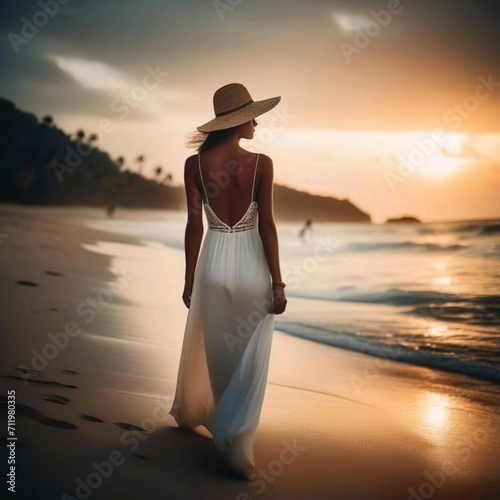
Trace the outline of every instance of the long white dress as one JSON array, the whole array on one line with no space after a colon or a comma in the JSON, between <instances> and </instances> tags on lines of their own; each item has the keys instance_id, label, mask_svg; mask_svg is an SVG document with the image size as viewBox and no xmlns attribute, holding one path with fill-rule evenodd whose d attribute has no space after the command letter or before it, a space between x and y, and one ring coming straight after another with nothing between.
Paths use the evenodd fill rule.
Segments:
<instances>
[{"instance_id":1,"label":"long white dress","mask_svg":"<svg viewBox=\"0 0 500 500\"><path fill-rule=\"evenodd\" d=\"M267 380L272 337L275 323L275 314L269 312L273 299L271 276L257 226L258 204L253 198L259 154L255 165L250 206L241 220L231 227L220 220L209 204L201 170L200 154L198 156L199 170L205 196L204 207L209 226L197 262L180 360L175 398L170 413L180 427L194 429L201 424L212 434L216 448L223 453L237 470L249 473L255 467L252 443L259 422Z\"/></svg>"}]
</instances>

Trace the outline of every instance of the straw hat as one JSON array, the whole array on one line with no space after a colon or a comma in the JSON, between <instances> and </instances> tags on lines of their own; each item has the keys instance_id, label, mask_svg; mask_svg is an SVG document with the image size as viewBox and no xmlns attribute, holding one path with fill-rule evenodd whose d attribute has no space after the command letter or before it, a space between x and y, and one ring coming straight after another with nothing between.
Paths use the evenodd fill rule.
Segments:
<instances>
[{"instance_id":1,"label":"straw hat","mask_svg":"<svg viewBox=\"0 0 500 500\"><path fill-rule=\"evenodd\" d=\"M208 122L198 127L197 130L201 132L209 132L233 127L247 122L275 107L281 101L281 96L274 97L258 101L253 100L245 86L238 83L230 83L220 88L214 93L213 100L214 110L216 117Z\"/></svg>"}]
</instances>

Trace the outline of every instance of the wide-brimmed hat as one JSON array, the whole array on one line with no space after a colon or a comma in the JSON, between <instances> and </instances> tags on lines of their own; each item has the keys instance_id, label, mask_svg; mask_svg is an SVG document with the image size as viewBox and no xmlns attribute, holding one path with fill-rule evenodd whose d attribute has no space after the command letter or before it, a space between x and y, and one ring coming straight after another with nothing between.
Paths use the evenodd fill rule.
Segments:
<instances>
[{"instance_id":1,"label":"wide-brimmed hat","mask_svg":"<svg viewBox=\"0 0 500 500\"><path fill-rule=\"evenodd\" d=\"M243 124L268 111L277 105L281 101L281 96L274 97L258 101L254 101L245 86L239 83L230 83L220 88L214 93L213 100L213 105L216 118L196 128L201 132L209 132L233 127Z\"/></svg>"}]
</instances>

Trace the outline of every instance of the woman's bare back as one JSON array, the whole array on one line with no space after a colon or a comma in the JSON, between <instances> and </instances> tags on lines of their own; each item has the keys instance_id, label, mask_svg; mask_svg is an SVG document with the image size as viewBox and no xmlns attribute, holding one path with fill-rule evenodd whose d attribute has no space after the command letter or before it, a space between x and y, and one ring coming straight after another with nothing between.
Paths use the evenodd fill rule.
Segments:
<instances>
[{"instance_id":1,"label":"woman's bare back","mask_svg":"<svg viewBox=\"0 0 500 500\"><path fill-rule=\"evenodd\" d=\"M208 203L219 219L224 223L231 227L240 221L247 211L252 201L256 199L260 177L258 165L256 171L256 164L259 155L240 148L239 152L229 152L216 147L216 149L201 153L199 157L199 165L196 183L202 197L205 198L205 190ZM203 177L203 184L200 175L199 169ZM253 200L252 197L252 186L253 188Z\"/></svg>"}]
</instances>

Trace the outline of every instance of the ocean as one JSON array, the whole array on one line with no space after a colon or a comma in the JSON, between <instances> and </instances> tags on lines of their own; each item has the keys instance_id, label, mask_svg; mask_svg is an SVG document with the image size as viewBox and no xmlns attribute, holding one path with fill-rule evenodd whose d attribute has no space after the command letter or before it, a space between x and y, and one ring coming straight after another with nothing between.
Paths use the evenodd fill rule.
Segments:
<instances>
[{"instance_id":1,"label":"ocean","mask_svg":"<svg viewBox=\"0 0 500 500\"><path fill-rule=\"evenodd\" d=\"M500 384L500 220L428 223L366 224L327 223L315 224L301 237L299 233L302 225L295 223L277 223L282 277L286 283L287 309L284 314L276 316L276 329L294 336L375 356L459 373ZM87 225L97 229L128 234L143 240L158 242L183 252L184 244L185 214L174 212L119 210L115 219L88 220Z\"/></svg>"}]
</instances>

